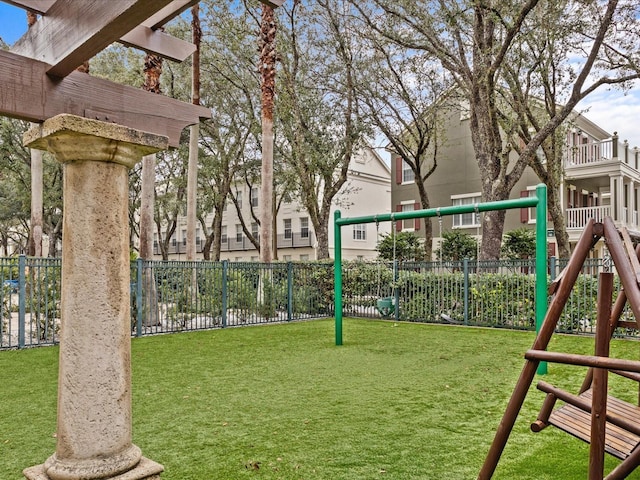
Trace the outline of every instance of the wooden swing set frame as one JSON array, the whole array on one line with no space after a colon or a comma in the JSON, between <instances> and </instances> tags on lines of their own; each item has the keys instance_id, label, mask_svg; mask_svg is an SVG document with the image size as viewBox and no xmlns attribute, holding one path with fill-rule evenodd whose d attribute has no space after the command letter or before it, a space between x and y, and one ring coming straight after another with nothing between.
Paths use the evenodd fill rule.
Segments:
<instances>
[{"instance_id":1,"label":"wooden swing set frame","mask_svg":"<svg viewBox=\"0 0 640 480\"><path fill-rule=\"evenodd\" d=\"M640 406L631 404L608 395L608 374L614 373L640 383L640 361L609 358L610 341L617 327L640 329L640 255L639 234L630 232L624 228L618 229L609 217L601 223L590 222L586 227L566 267L548 289L553 297L532 348L525 355L525 364L478 477L479 480L487 480L492 477L540 362L551 362L590 367L579 391L575 395L542 381L536 387L547 394L537 419L531 426L532 431L539 432L550 424L590 444L588 480L616 480L626 478L640 463ZM562 312L590 250L601 238L605 240L622 287L613 303L614 273L600 273L597 303L597 320L594 356L546 351ZM622 461L608 475L604 477L604 458L606 452ZM636 321L626 321L622 319L623 310L628 303ZM557 399L565 403L563 407L554 410Z\"/></svg>"}]
</instances>

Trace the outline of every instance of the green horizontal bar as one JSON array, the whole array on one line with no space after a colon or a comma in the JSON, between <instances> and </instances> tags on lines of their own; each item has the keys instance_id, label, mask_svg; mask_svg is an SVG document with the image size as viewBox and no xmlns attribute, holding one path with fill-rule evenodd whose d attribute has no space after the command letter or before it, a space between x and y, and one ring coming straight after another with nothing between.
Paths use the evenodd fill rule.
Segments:
<instances>
[{"instance_id":1,"label":"green horizontal bar","mask_svg":"<svg viewBox=\"0 0 640 480\"><path fill-rule=\"evenodd\" d=\"M398 221L407 219L424 218L469 213L522 208L536 207L538 203L538 197L525 197L522 198L490 202L441 207L437 208L380 214L357 217L351 217L339 218L335 220L335 225L339 226L379 222L394 221Z\"/></svg>"}]
</instances>

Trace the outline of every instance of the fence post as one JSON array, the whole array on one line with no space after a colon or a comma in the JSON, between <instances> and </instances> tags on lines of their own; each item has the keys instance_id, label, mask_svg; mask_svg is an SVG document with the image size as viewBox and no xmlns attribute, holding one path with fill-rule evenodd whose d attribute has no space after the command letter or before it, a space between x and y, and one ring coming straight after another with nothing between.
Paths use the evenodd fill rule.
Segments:
<instances>
[{"instance_id":1,"label":"fence post","mask_svg":"<svg viewBox=\"0 0 640 480\"><path fill-rule=\"evenodd\" d=\"M143 282L143 269L144 261L142 258L138 258L136 262L136 309L137 313L136 317L136 336L141 338L142 334L142 318L144 313L143 290L142 286ZM151 293L153 293L154 289Z\"/></svg>"},{"instance_id":2,"label":"fence post","mask_svg":"<svg viewBox=\"0 0 640 480\"><path fill-rule=\"evenodd\" d=\"M287 264L287 321L291 321L293 314L293 264L289 261Z\"/></svg>"},{"instance_id":3,"label":"fence post","mask_svg":"<svg viewBox=\"0 0 640 480\"><path fill-rule=\"evenodd\" d=\"M222 324L223 328L227 326L227 310L228 304L227 305L228 284L227 286L228 278L228 260L223 260L222 263Z\"/></svg>"},{"instance_id":4,"label":"fence post","mask_svg":"<svg viewBox=\"0 0 640 480\"><path fill-rule=\"evenodd\" d=\"M617 132L614 132L612 139L612 155L613 159L617 159L618 157L618 141L619 137Z\"/></svg>"},{"instance_id":5,"label":"fence post","mask_svg":"<svg viewBox=\"0 0 640 480\"><path fill-rule=\"evenodd\" d=\"M463 303L464 313L463 311L464 319L464 324L468 326L468 320L469 316L468 312L469 306L469 259L464 257L463 262L463 294L464 300L463 298Z\"/></svg>"},{"instance_id":6,"label":"fence post","mask_svg":"<svg viewBox=\"0 0 640 480\"><path fill-rule=\"evenodd\" d=\"M22 254L19 257L19 308L18 331L18 348L25 348L25 328L26 306L26 276L25 272L26 268L26 256Z\"/></svg>"},{"instance_id":7,"label":"fence post","mask_svg":"<svg viewBox=\"0 0 640 480\"><path fill-rule=\"evenodd\" d=\"M557 260L555 256L551 256L550 259L550 282L554 282L556 275L556 260Z\"/></svg>"}]
</instances>

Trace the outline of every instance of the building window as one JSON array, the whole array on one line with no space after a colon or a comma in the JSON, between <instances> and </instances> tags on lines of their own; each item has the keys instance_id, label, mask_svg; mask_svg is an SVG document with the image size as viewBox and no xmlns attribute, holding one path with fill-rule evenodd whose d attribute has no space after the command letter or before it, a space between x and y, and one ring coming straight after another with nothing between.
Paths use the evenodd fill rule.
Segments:
<instances>
[{"instance_id":1,"label":"building window","mask_svg":"<svg viewBox=\"0 0 640 480\"><path fill-rule=\"evenodd\" d=\"M251 188L250 196L251 206L253 207L258 207L259 190L256 186Z\"/></svg>"},{"instance_id":2,"label":"building window","mask_svg":"<svg viewBox=\"0 0 640 480\"><path fill-rule=\"evenodd\" d=\"M309 236L309 221L308 217L301 217L300 220L300 230L301 238L308 238Z\"/></svg>"},{"instance_id":3,"label":"building window","mask_svg":"<svg viewBox=\"0 0 640 480\"><path fill-rule=\"evenodd\" d=\"M283 258L284 261L291 261L292 258L291 255L284 255Z\"/></svg>"},{"instance_id":4,"label":"building window","mask_svg":"<svg viewBox=\"0 0 640 480\"><path fill-rule=\"evenodd\" d=\"M236 224L236 242L242 242L243 238L242 224Z\"/></svg>"},{"instance_id":5,"label":"building window","mask_svg":"<svg viewBox=\"0 0 640 480\"><path fill-rule=\"evenodd\" d=\"M287 239L291 239L292 237L292 223L291 219L285 219L283 220L284 224L284 238Z\"/></svg>"},{"instance_id":6,"label":"building window","mask_svg":"<svg viewBox=\"0 0 640 480\"><path fill-rule=\"evenodd\" d=\"M303 261L308 261L309 259L309 255L307 254L304 254L300 255L300 260Z\"/></svg>"},{"instance_id":7,"label":"building window","mask_svg":"<svg viewBox=\"0 0 640 480\"><path fill-rule=\"evenodd\" d=\"M222 226L221 229L221 243L227 243L227 228L226 226Z\"/></svg>"},{"instance_id":8,"label":"building window","mask_svg":"<svg viewBox=\"0 0 640 480\"><path fill-rule=\"evenodd\" d=\"M415 223L414 219L405 219L402 223L402 231L415 231ZM401 212L410 212L415 210L415 202L411 201L411 203L403 203L401 206Z\"/></svg>"},{"instance_id":9,"label":"building window","mask_svg":"<svg viewBox=\"0 0 640 480\"><path fill-rule=\"evenodd\" d=\"M480 226L480 213L472 212L471 213L457 214L453 215L453 228L476 228ZM482 202L480 193L475 193L466 195L452 196L452 205L456 206L474 204Z\"/></svg>"},{"instance_id":10,"label":"building window","mask_svg":"<svg viewBox=\"0 0 640 480\"><path fill-rule=\"evenodd\" d=\"M182 230L182 244L185 245L186 245L187 239L187 234L186 230Z\"/></svg>"},{"instance_id":11,"label":"building window","mask_svg":"<svg viewBox=\"0 0 640 480\"><path fill-rule=\"evenodd\" d=\"M238 209L242 209L242 193L241 191L237 191L236 194L236 199L237 207Z\"/></svg>"},{"instance_id":12,"label":"building window","mask_svg":"<svg viewBox=\"0 0 640 480\"><path fill-rule=\"evenodd\" d=\"M415 176L414 172L408 164L404 161L402 161L402 183L414 183L415 181Z\"/></svg>"},{"instance_id":13,"label":"building window","mask_svg":"<svg viewBox=\"0 0 640 480\"><path fill-rule=\"evenodd\" d=\"M252 222L251 227L252 236L256 239L258 239L259 235L259 228L257 223L256 222Z\"/></svg>"},{"instance_id":14,"label":"building window","mask_svg":"<svg viewBox=\"0 0 640 480\"><path fill-rule=\"evenodd\" d=\"M527 223L532 224L536 224L536 206L526 209L526 214L527 218L526 219ZM536 192L535 187L528 187L527 190L521 193L521 197L536 197ZM582 206L587 206L588 204L586 196L582 200Z\"/></svg>"},{"instance_id":15,"label":"building window","mask_svg":"<svg viewBox=\"0 0 640 480\"><path fill-rule=\"evenodd\" d=\"M357 225L353 225L353 239L356 240L366 240L366 224L355 224Z\"/></svg>"}]
</instances>

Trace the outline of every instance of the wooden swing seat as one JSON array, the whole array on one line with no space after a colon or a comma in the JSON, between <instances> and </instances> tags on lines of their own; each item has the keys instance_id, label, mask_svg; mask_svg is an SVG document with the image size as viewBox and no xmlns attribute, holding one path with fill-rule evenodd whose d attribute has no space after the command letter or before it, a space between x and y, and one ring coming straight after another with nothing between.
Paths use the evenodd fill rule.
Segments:
<instances>
[{"instance_id":1,"label":"wooden swing seat","mask_svg":"<svg viewBox=\"0 0 640 480\"><path fill-rule=\"evenodd\" d=\"M589 443L591 439L591 414L578 406L567 403L560 408L553 411L548 419L548 423L570 434L579 439ZM605 442L605 451L611 455L621 460L625 460L637 447L640 443L640 436L608 421L606 425ZM631 404L609 395L607 401L607 412L634 423L640 426L640 407ZM588 389L578 396L590 404L592 400L592 390Z\"/></svg>"},{"instance_id":2,"label":"wooden swing seat","mask_svg":"<svg viewBox=\"0 0 640 480\"><path fill-rule=\"evenodd\" d=\"M531 427L534 432L538 432L547 426L551 425L587 443L591 443L591 415L590 408L593 398L592 388L587 390L576 396L570 394L544 382L540 382L537 389L547 392L547 399L538 419ZM607 419L605 431L605 452L621 460L627 459L640 443L640 407L608 395L607 400ZM566 404L555 410L551 410L556 399L564 400Z\"/></svg>"}]
</instances>

